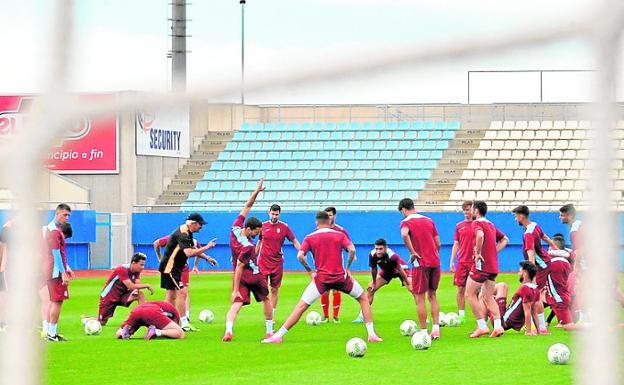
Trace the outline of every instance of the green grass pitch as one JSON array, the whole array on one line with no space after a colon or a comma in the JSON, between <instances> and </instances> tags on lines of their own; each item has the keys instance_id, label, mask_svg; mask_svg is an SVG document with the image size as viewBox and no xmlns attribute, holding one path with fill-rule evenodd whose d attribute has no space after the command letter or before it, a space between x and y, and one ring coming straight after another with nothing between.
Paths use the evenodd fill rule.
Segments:
<instances>
[{"instance_id":1,"label":"green grass pitch","mask_svg":"<svg viewBox=\"0 0 624 385\"><path fill-rule=\"evenodd\" d=\"M406 319L416 319L416 309L412 297L396 280L377 293L373 307L376 330L385 342L369 345L366 356L358 359L348 357L345 351L346 341L353 337L366 337L364 325L350 323L357 314L357 302L344 295L340 324L306 325L304 319L289 332L281 345L260 345L265 331L261 305L255 303L242 309L234 329L234 342L221 343L231 290L231 273L212 273L191 276L192 319L201 332L187 333L185 340L142 340L144 328L130 341L115 340L114 332L128 314L128 309L119 307L114 317L98 336L85 336L80 319L81 314L96 314L99 291L104 283L104 279L79 279L72 282L70 288L71 299L65 303L58 330L71 341L64 343L47 343L44 375L47 384L168 384L301 384L305 383L341 385L374 383L395 384L534 384L540 378L550 385L572 383L572 365L559 366L551 365L546 358L547 347L559 341L571 347L573 364L575 357L571 334L551 327L551 336L525 337L522 332L508 331L502 338L470 340L467 335L476 326L469 310L467 324L455 328L442 327L442 338L426 351L413 351L408 338L399 334L399 324ZM298 300L309 279L306 274L286 273L276 316L276 328L280 326ZM454 286L450 275L443 275L439 292L442 312L456 311ZM214 324L202 324L196 319L200 309L211 309L216 317ZM498 280L508 282L512 291L518 287L516 274L504 274ZM148 300L162 300L165 292L158 288ZM142 279L157 287L158 276L147 276ZM368 283L369 274L359 274L355 277L364 285ZM311 309L321 312L318 301Z\"/></svg>"}]
</instances>

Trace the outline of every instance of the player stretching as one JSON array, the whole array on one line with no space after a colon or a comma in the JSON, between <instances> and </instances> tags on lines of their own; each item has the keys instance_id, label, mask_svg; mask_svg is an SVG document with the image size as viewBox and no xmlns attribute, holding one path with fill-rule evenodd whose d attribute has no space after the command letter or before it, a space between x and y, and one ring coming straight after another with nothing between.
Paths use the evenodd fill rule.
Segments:
<instances>
[{"instance_id":1,"label":"player stretching","mask_svg":"<svg viewBox=\"0 0 624 385\"><path fill-rule=\"evenodd\" d=\"M409 198L404 198L399 202L398 209L405 217L400 224L402 238L410 254L410 261L413 265L412 274L412 291L417 307L417 311L421 330L426 331L427 312L425 298L429 300L433 326L431 334L432 339L440 339L439 316L440 308L436 293L440 279L440 265L439 252L441 244L437 229L433 221L429 218L416 213L413 200Z\"/></svg>"},{"instance_id":2,"label":"player stretching","mask_svg":"<svg viewBox=\"0 0 624 385\"><path fill-rule=\"evenodd\" d=\"M181 324L182 329L186 332L194 332L200 330L196 328L190 323L190 269L188 259L182 271L181 279L183 286L179 291L179 296L178 301L184 303L184 317L182 317ZM171 236L167 235L158 239L153 244L154 250L157 256L159 263L162 259L161 248L166 246ZM213 266L217 264L216 260L202 253L194 257L195 262L194 271L197 266L197 262L200 258L205 260ZM193 239L193 248L197 249L203 245L198 243L196 239ZM207 244L214 247L216 238Z\"/></svg>"},{"instance_id":3,"label":"player stretching","mask_svg":"<svg viewBox=\"0 0 624 385\"><path fill-rule=\"evenodd\" d=\"M472 229L472 201L467 201L462 204L462 209L465 219L456 224L454 235L454 241L451 254L450 267L450 271L455 273L453 282L457 289L457 298L458 312L461 324L465 323L465 292L467 279L473 264L474 244L475 238Z\"/></svg>"},{"instance_id":4,"label":"player stretching","mask_svg":"<svg viewBox=\"0 0 624 385\"><path fill-rule=\"evenodd\" d=\"M535 306L540 300L540 294L534 281L537 270L535 265L527 260L520 263L520 268L518 274L521 285L513 296L508 307L506 303L509 288L506 283L498 283L495 285L496 289L495 298L499 307L499 311L502 316L502 327L506 330L512 329L519 331L525 326L525 335L530 336L536 336L538 331L532 330L532 317L536 316Z\"/></svg>"},{"instance_id":5,"label":"player stretching","mask_svg":"<svg viewBox=\"0 0 624 385\"><path fill-rule=\"evenodd\" d=\"M331 206L324 209L324 211L328 213L330 220L330 228L346 235L347 239L351 240L347 230L340 226L336 223L337 209ZM333 290L332 300L333 316L333 323L340 323L339 316L341 305L341 291ZM321 296L321 304L323 312L323 317L322 322L327 323L329 319L329 306L330 302L329 298L330 294L328 291Z\"/></svg>"},{"instance_id":6,"label":"player stretching","mask_svg":"<svg viewBox=\"0 0 624 385\"><path fill-rule=\"evenodd\" d=\"M163 257L160 261L159 268L161 275L161 288L166 289L166 301L177 307L179 314L185 314L186 310L186 299L182 298L182 294L178 295L185 286L182 276L185 267L189 257L194 257L203 254L209 249L215 246L214 241L210 242L202 247L196 248L193 237L193 233L200 231L205 223L206 223L201 215L197 213L193 213L188 216L185 223L177 228L170 236L170 238L166 245L166 249ZM189 325L189 321L187 317L183 316L180 323L184 326Z\"/></svg>"},{"instance_id":7,"label":"player stretching","mask_svg":"<svg viewBox=\"0 0 624 385\"><path fill-rule=\"evenodd\" d=\"M287 224L279 220L281 212L281 207L276 204L272 204L269 210L269 221L265 221L262 225L262 231L259 238L260 240L257 249L259 253L258 261L260 269L270 283L270 298L274 315L278 300L278 293L282 283L284 259L282 249L284 242L286 238L293 243L294 247L299 250L301 246L290 228Z\"/></svg>"},{"instance_id":8,"label":"player stretching","mask_svg":"<svg viewBox=\"0 0 624 385\"><path fill-rule=\"evenodd\" d=\"M563 238L555 236L552 241L556 245L558 249L549 251L549 255L551 256L549 272L547 277L548 301L561 326L565 330L574 330L580 327L574 323L571 310L572 300L572 293L570 289L569 279L572 273L572 268L573 264L570 260L572 256L570 252L565 249L565 244Z\"/></svg>"},{"instance_id":9,"label":"player stretching","mask_svg":"<svg viewBox=\"0 0 624 385\"><path fill-rule=\"evenodd\" d=\"M179 326L180 318L178 311L175 306L168 302L159 301L140 304L131 311L128 319L124 321L116 333L117 338L127 340L141 327L145 325L148 329L143 339L148 340L160 337L164 337L172 339L180 339L184 338L185 334L181 327Z\"/></svg>"},{"instance_id":10,"label":"player stretching","mask_svg":"<svg viewBox=\"0 0 624 385\"><path fill-rule=\"evenodd\" d=\"M498 274L498 253L508 244L509 239L490 222L485 217L487 213L487 204L482 201L474 201L473 206L473 220L472 225L475 236L474 258L475 262L472 267L466 285L466 298L477 321L477 329L470 334L470 338L476 338L490 333L490 337L500 337L504 332L501 321L499 308L494 298L495 286L495 280ZM494 329L491 334L485 320L488 311L493 317ZM480 300L479 295L484 299Z\"/></svg>"},{"instance_id":11,"label":"player stretching","mask_svg":"<svg viewBox=\"0 0 624 385\"><path fill-rule=\"evenodd\" d=\"M47 243L47 248L48 252L45 267L45 275L51 303L49 309L48 318L48 327L46 340L54 342L67 341L66 339L58 334L58 324L63 302L69 298L68 289L69 280L74 277L73 272L67 262L65 246L65 238L60 228L69 220L71 213L71 209L67 204L61 203L56 208L54 218L47 226L45 230L45 236Z\"/></svg>"},{"instance_id":12,"label":"player stretching","mask_svg":"<svg viewBox=\"0 0 624 385\"><path fill-rule=\"evenodd\" d=\"M372 305L375 293L383 286L389 284L392 279L397 278L401 281L402 286L405 286L410 293L412 283L408 265L401 257L388 247L385 240L380 238L375 243L375 247L369 254L369 266L371 269L372 280L368 286L367 290L369 299L369 304ZM364 323L362 312L359 315L352 323Z\"/></svg>"},{"instance_id":13,"label":"player stretching","mask_svg":"<svg viewBox=\"0 0 624 385\"><path fill-rule=\"evenodd\" d=\"M523 227L525 231L523 238L523 248L524 258L537 266L536 283L540 291L546 287L547 283L547 277L549 272L550 256L542 246L542 240L549 244L552 249L558 249L552 241L542 230L539 225L535 222L530 221L530 212L528 206L520 205L512 210L519 225ZM548 334L544 312L544 308L543 301L539 301L536 307L539 323L538 328L538 332L542 334Z\"/></svg>"},{"instance_id":14,"label":"player stretching","mask_svg":"<svg viewBox=\"0 0 624 385\"><path fill-rule=\"evenodd\" d=\"M572 251L575 257L573 272L573 278L575 299L573 307L578 311L578 321L582 322L586 320L586 314L583 310L584 306L579 302L582 297L580 290L582 287L581 283L583 273L586 268L585 254L581 245L581 235L583 228L582 221L576 218L576 210L573 204L566 204L559 209L561 222L570 226L569 235Z\"/></svg>"},{"instance_id":15,"label":"player stretching","mask_svg":"<svg viewBox=\"0 0 624 385\"><path fill-rule=\"evenodd\" d=\"M146 255L142 253L135 253L131 259L131 263L118 266L112 272L109 276L100 294L98 317L97 318L101 325L106 325L107 321L113 316L117 306L129 307L133 301L137 301L139 305L145 303L145 298L141 290L146 289L153 295L153 289L151 285L140 283L140 275L145 265ZM86 317L82 317L83 324L94 318Z\"/></svg>"},{"instance_id":16,"label":"player stretching","mask_svg":"<svg viewBox=\"0 0 624 385\"><path fill-rule=\"evenodd\" d=\"M264 339L261 343L281 343L284 336L299 320L303 313L324 293L330 289L337 290L347 293L359 302L365 322L369 342L379 342L383 341L375 333L368 297L358 282L353 279L349 271L350 265L355 259L355 248L350 240L342 233L332 229L329 215L325 210L317 213L316 218L317 230L305 237L297 257L313 280L304 291L300 300L282 327L271 337ZM316 272L312 270L307 262L306 253L312 251ZM343 265L342 249L349 251L349 256L346 271Z\"/></svg>"},{"instance_id":17,"label":"player stretching","mask_svg":"<svg viewBox=\"0 0 624 385\"><path fill-rule=\"evenodd\" d=\"M266 190L261 179L233 224L230 236L230 245L234 255L235 267L233 281L233 287L231 299L232 303L226 317L226 329L222 340L226 342L231 341L233 337L233 326L241 307L250 304L250 296L252 292L257 302L262 302L264 311L266 332L265 338L273 335L273 313L268 290L267 280L260 270L257 263L257 257L252 239L258 236L262 229L262 222L254 217L250 217L245 221L246 216L252 207L259 193Z\"/></svg>"}]
</instances>

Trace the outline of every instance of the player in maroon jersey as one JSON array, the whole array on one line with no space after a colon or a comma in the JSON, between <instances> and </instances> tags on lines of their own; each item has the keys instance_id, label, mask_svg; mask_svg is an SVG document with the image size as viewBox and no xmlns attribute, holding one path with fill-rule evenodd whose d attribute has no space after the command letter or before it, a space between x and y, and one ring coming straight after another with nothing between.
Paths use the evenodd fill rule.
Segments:
<instances>
[{"instance_id":1,"label":"player in maroon jersey","mask_svg":"<svg viewBox=\"0 0 624 385\"><path fill-rule=\"evenodd\" d=\"M259 237L259 241L256 246L256 250L259 255L258 260L260 269L267 278L270 288L270 298L274 314L278 301L278 293L282 283L284 259L282 248L286 239L292 242L296 250L300 250L300 245L288 224L279 220L281 213L281 207L276 204L272 204L269 210L269 221L265 221L262 225L262 231Z\"/></svg>"},{"instance_id":2,"label":"player in maroon jersey","mask_svg":"<svg viewBox=\"0 0 624 385\"><path fill-rule=\"evenodd\" d=\"M545 290L550 263L550 256L546 250L542 247L542 241L544 241L554 250L558 248L546 234L544 234L541 228L537 223L530 220L530 212L528 207L524 205L520 205L512 210L515 216L517 223L525 229L523 240L523 250L524 258L537 266L537 272L535 280L540 290ZM539 322L538 328L538 332L542 334L548 334L544 312L543 302L546 300L543 294L542 299L537 305L538 318Z\"/></svg>"},{"instance_id":3,"label":"player in maroon jersey","mask_svg":"<svg viewBox=\"0 0 624 385\"><path fill-rule=\"evenodd\" d=\"M230 236L230 245L235 257L236 265L233 278L232 303L226 317L226 329L222 341L227 342L232 340L234 323L242 306L249 305L251 301L250 297L252 293L257 302L262 302L265 319L266 334L267 338L273 335L273 314L266 277L261 271L257 262L257 256L253 238L257 237L262 230L262 222L254 217L245 218L252 207L259 193L266 190L261 179L233 224Z\"/></svg>"},{"instance_id":4,"label":"player in maroon jersey","mask_svg":"<svg viewBox=\"0 0 624 385\"><path fill-rule=\"evenodd\" d=\"M429 218L417 213L412 199L404 198L399 203L398 210L403 214L404 218L401 222L400 226L402 238L411 256L409 262L413 264L412 277L412 293L416 303L420 327L422 331L427 331L426 321L427 317L427 312L425 298L429 300L432 319L432 330L431 335L432 339L440 339L439 316L440 308L437 296L437 291L440 279L440 263L439 252L441 245L440 239L434 222Z\"/></svg>"},{"instance_id":5,"label":"player in maroon jersey","mask_svg":"<svg viewBox=\"0 0 624 385\"><path fill-rule=\"evenodd\" d=\"M162 301L157 301L141 304L134 308L130 313L128 319L124 321L116 333L117 338L127 340L141 327L145 325L148 329L143 339L147 340L162 337L173 339L180 339L184 338L185 334L181 327L179 326L180 318L178 311L175 306L168 302Z\"/></svg>"},{"instance_id":6,"label":"player in maroon jersey","mask_svg":"<svg viewBox=\"0 0 624 385\"><path fill-rule=\"evenodd\" d=\"M473 219L472 224L475 237L474 257L475 262L471 269L466 286L466 298L477 321L477 329L470 334L470 338L477 338L490 333L490 337L498 337L505 333L501 323L499 307L494 299L496 277L499 273L498 264L498 253L508 244L509 239L486 218L487 210L487 204L482 201L473 201ZM485 320L488 311L493 317L494 329L491 334Z\"/></svg>"},{"instance_id":7,"label":"player in maroon jersey","mask_svg":"<svg viewBox=\"0 0 624 385\"><path fill-rule=\"evenodd\" d=\"M551 258L549 273L547 277L547 301L558 320L560 326L565 330L574 330L581 327L574 322L571 309L573 292L571 290L569 281L573 273L574 257L571 251L566 250L563 238L555 235L552 240L558 248L554 250L549 250L549 254Z\"/></svg>"},{"instance_id":8,"label":"player in maroon jersey","mask_svg":"<svg viewBox=\"0 0 624 385\"><path fill-rule=\"evenodd\" d=\"M374 330L372 315L367 294L356 280L351 275L349 269L355 258L355 248L350 240L342 233L332 229L328 212L322 211L317 213L316 218L317 230L305 237L298 255L299 260L311 276L312 281L303 292L301 299L282 327L272 336L263 340L262 343L281 343L284 335L295 325L306 310L325 292L330 289L339 290L346 293L358 301L362 311L368 335L368 342L379 342L383 340L377 336ZM307 262L306 255L310 250L313 255L316 272L314 272ZM344 269L342 251L343 249L348 251L349 255L346 270Z\"/></svg>"},{"instance_id":9,"label":"player in maroon jersey","mask_svg":"<svg viewBox=\"0 0 624 385\"><path fill-rule=\"evenodd\" d=\"M340 323L339 314L341 306L341 292L337 290L332 290L332 307L333 311L332 313L333 317L332 319L334 323ZM330 228L345 234L348 239L351 240L349 235L345 228L339 226L336 222L337 211L335 207L329 206L324 209L325 212L327 212L330 218ZM330 294L328 290L327 292L322 294L321 300L321 304L323 313L323 317L322 322L327 323L329 319L329 308L330 302L329 298Z\"/></svg>"},{"instance_id":10,"label":"player in maroon jersey","mask_svg":"<svg viewBox=\"0 0 624 385\"><path fill-rule=\"evenodd\" d=\"M578 312L578 321L583 322L586 318L583 304L581 302L582 295L581 295L583 272L587 269L585 254L581 239L582 239L583 225L581 220L577 219L576 210L573 204L566 204L559 209L561 222L568 225L570 229L569 232L571 248L575 256L575 259L573 267L573 280L575 288L574 292L575 296L572 307L576 311Z\"/></svg>"},{"instance_id":11,"label":"player in maroon jersey","mask_svg":"<svg viewBox=\"0 0 624 385\"><path fill-rule=\"evenodd\" d=\"M456 224L454 235L454 241L451 254L450 265L450 271L454 273L454 278L453 282L457 289L457 298L458 312L462 325L465 321L465 290L468 277L474 261L473 257L474 253L474 244L475 238L472 229L472 201L467 201L462 204L462 209L464 216L464 220Z\"/></svg>"}]
</instances>

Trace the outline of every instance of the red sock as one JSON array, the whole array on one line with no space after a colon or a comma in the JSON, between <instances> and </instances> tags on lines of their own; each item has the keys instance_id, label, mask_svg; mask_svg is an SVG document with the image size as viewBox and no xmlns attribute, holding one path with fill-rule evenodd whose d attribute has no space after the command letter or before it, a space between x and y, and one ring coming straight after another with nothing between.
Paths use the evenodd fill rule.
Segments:
<instances>
[{"instance_id":1,"label":"red sock","mask_svg":"<svg viewBox=\"0 0 624 385\"><path fill-rule=\"evenodd\" d=\"M328 318L329 316L329 301L330 303L329 296L329 291L328 291L321 295L321 304L323 313L325 318Z\"/></svg>"},{"instance_id":2,"label":"red sock","mask_svg":"<svg viewBox=\"0 0 624 385\"><path fill-rule=\"evenodd\" d=\"M338 318L339 316L340 309L341 305L341 292L339 291L333 291L333 318Z\"/></svg>"}]
</instances>

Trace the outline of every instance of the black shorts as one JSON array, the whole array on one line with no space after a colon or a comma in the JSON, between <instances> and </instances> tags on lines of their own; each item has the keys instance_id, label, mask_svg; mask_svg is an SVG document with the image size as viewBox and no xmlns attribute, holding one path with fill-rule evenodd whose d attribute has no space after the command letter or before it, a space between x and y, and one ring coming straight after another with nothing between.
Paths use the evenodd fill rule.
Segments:
<instances>
[{"instance_id":1,"label":"black shorts","mask_svg":"<svg viewBox=\"0 0 624 385\"><path fill-rule=\"evenodd\" d=\"M0 292L2 291L6 291L7 289L6 281L5 272L0 272Z\"/></svg>"},{"instance_id":2,"label":"black shorts","mask_svg":"<svg viewBox=\"0 0 624 385\"><path fill-rule=\"evenodd\" d=\"M170 273L161 273L161 277L160 288L167 290L179 290L185 286L182 282L182 272L174 270Z\"/></svg>"}]
</instances>

